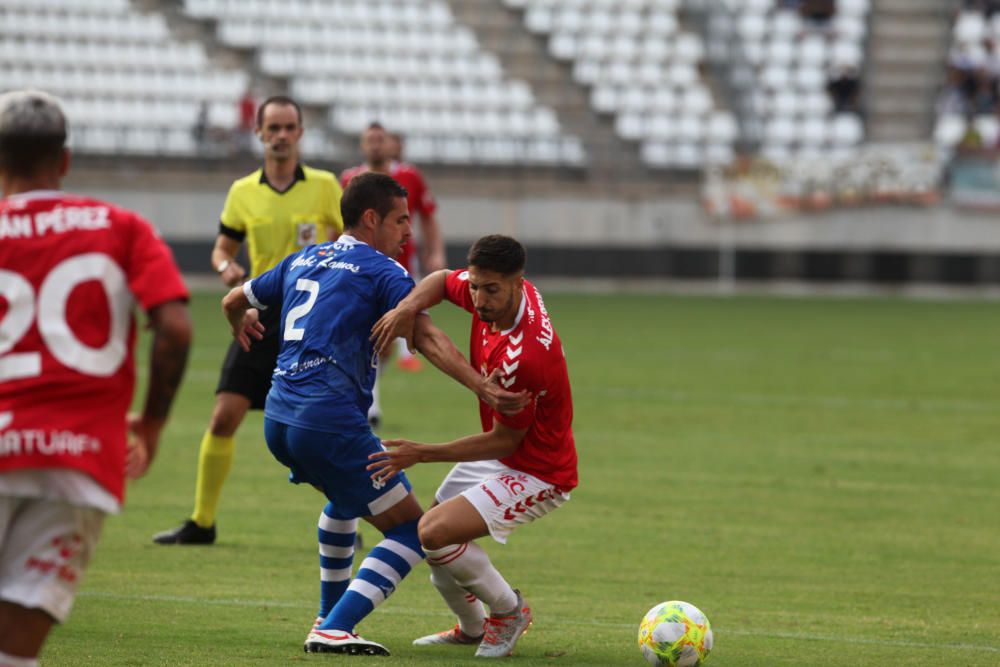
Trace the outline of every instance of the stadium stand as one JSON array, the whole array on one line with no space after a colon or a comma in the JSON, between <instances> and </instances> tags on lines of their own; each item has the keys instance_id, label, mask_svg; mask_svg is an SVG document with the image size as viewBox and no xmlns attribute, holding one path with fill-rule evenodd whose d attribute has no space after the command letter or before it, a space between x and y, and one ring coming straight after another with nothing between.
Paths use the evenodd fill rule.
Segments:
<instances>
[{"instance_id":1,"label":"stadium stand","mask_svg":"<svg viewBox=\"0 0 1000 667\"><path fill-rule=\"evenodd\" d=\"M266 75L289 78L291 94L308 105L329 106L329 124L334 130L353 136L374 119L407 136L407 156L417 162L562 165L581 166L586 158L580 140L563 131L554 110L538 103L527 83L506 77L495 56L481 49L472 30L457 24L446 1L418 2L410 0L350 0L334 4L317 0L185 0L186 11L193 17L216 19L218 40L230 46L256 49L259 67Z\"/></svg>"},{"instance_id":2,"label":"stadium stand","mask_svg":"<svg viewBox=\"0 0 1000 667\"><path fill-rule=\"evenodd\" d=\"M525 26L534 33L547 36L550 56L572 64L575 82L590 89L590 103L596 112L614 115L615 128L620 138L639 143L643 162L652 167L699 167L705 160L726 162L731 159L738 128L734 117L714 98L700 71L704 56L704 43L699 35L682 27L678 14L679 0L633 0L618 2L611 0L504 0L508 6L523 10Z\"/></svg>"},{"instance_id":3,"label":"stadium stand","mask_svg":"<svg viewBox=\"0 0 1000 667\"><path fill-rule=\"evenodd\" d=\"M951 46L947 60L947 80L938 97L936 108L937 116L934 132L934 140L940 148L949 151L959 148L966 150L995 149L1000 139L1000 121L998 117L998 99L1000 95L1000 53L995 45L1000 41L1000 14L996 13L996 3L966 2L961 10L956 13L951 32Z\"/></svg>"},{"instance_id":4,"label":"stadium stand","mask_svg":"<svg viewBox=\"0 0 1000 667\"><path fill-rule=\"evenodd\" d=\"M193 156L206 149L195 133L199 122L224 136L237 126L239 96L261 79L272 80L315 112L303 148L307 156L347 159L336 149L374 119L407 136L407 156L419 163L587 167L592 161L582 137L590 139L585 126L566 130L563 109L520 69L514 77L502 64L494 43L485 49L472 26L456 19L455 8L445 0L186 0L176 3L187 20L205 28L206 39L180 38L168 25L164 3L117 0L10 0L0 5L0 88L43 87L63 97L76 125L73 141L78 152ZM739 152L755 152L772 159L847 153L866 137L860 108L839 108L829 93L832 72L863 72L871 0L838 0L829 20L809 20L797 7L808 0L490 0L505 8L553 62L567 68L569 84L586 94L585 105L618 145L605 144L607 151L634 151L645 168L699 169L705 164L726 164ZM975 43L1000 29L1000 23L970 9L955 22L956 43ZM949 112L937 123L937 141L956 143L965 135L966 119ZM224 64L208 53L217 47L241 54L244 66ZM993 114L974 121L981 134L994 139L999 125Z\"/></svg>"},{"instance_id":5,"label":"stadium stand","mask_svg":"<svg viewBox=\"0 0 1000 667\"><path fill-rule=\"evenodd\" d=\"M781 160L796 156L813 157L827 153L842 154L859 145L864 140L864 126L859 107L838 110L828 90L832 79L839 73L859 75L863 70L869 0L837 0L830 18L810 19L802 10L801 3L770 0L736 0L717 3L709 18L710 50L731 66L748 65L741 73L742 92L746 93L747 104L739 111L748 137L766 158Z\"/></svg>"},{"instance_id":6,"label":"stadium stand","mask_svg":"<svg viewBox=\"0 0 1000 667\"><path fill-rule=\"evenodd\" d=\"M213 68L202 44L196 42L173 39L162 14L137 12L127 0L5 0L0 6L0 89L39 87L61 96L73 121L71 142L76 150L88 153L191 155L198 151L192 132L202 102L208 104L210 125L230 129L235 123L236 101L249 82L246 72Z\"/></svg>"}]
</instances>

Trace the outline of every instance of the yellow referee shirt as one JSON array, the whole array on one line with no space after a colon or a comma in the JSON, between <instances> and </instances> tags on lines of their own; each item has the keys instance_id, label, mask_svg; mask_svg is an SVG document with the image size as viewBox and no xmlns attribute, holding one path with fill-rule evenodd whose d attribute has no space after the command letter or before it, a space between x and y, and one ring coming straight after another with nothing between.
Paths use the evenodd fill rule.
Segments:
<instances>
[{"instance_id":1,"label":"yellow referee shirt","mask_svg":"<svg viewBox=\"0 0 1000 667\"><path fill-rule=\"evenodd\" d=\"M220 221L220 233L239 241L246 240L251 264L251 276L257 276L273 267L290 254L307 245L326 241L329 237L339 235L343 230L340 203L342 191L336 177L331 172L298 165L292 184L283 192L276 191L268 181L262 168L234 182L228 193Z\"/></svg>"}]
</instances>

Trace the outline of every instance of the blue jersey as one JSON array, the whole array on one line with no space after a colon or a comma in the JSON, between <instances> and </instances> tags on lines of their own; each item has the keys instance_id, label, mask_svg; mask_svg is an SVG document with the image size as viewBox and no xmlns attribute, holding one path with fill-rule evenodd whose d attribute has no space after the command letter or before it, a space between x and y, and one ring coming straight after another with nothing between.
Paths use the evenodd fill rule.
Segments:
<instances>
[{"instance_id":1,"label":"blue jersey","mask_svg":"<svg viewBox=\"0 0 1000 667\"><path fill-rule=\"evenodd\" d=\"M343 235L338 241L307 247L283 260L279 265L244 284L244 292L254 307L281 308L280 350L265 408L265 416L288 425L327 432L368 429L367 412L372 400L372 392L378 361L369 337L372 326L383 314L397 305L413 289L414 281L400 264L361 241Z\"/></svg>"}]
</instances>

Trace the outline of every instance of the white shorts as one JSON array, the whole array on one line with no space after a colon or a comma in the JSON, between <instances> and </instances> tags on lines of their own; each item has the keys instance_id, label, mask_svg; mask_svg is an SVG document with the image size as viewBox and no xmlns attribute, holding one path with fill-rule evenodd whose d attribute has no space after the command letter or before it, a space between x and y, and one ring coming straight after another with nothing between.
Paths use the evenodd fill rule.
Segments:
<instances>
[{"instance_id":1,"label":"white shorts","mask_svg":"<svg viewBox=\"0 0 1000 667\"><path fill-rule=\"evenodd\" d=\"M97 509L75 506L64 502L43 499L0 496L0 599L33 609L42 609L60 623L67 619L81 577L99 540L105 513Z\"/></svg>"},{"instance_id":2,"label":"white shorts","mask_svg":"<svg viewBox=\"0 0 1000 667\"><path fill-rule=\"evenodd\" d=\"M497 542L504 544L512 530L518 525L530 523L556 509L569 499L570 495L551 484L528 474L510 468L496 460L462 462L453 467L440 486L436 494L436 500L440 503L458 495L465 497L475 508L483 518L491 535Z\"/></svg>"}]
</instances>

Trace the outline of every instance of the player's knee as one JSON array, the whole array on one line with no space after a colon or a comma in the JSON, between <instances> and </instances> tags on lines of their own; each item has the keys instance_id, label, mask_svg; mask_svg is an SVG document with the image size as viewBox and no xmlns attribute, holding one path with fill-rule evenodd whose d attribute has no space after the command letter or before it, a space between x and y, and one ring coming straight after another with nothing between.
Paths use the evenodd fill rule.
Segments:
<instances>
[{"instance_id":1,"label":"player's knee","mask_svg":"<svg viewBox=\"0 0 1000 667\"><path fill-rule=\"evenodd\" d=\"M424 514L418 525L418 534L420 542L424 549L436 550L444 547L450 544L444 523L435 519L432 515Z\"/></svg>"},{"instance_id":2,"label":"player's knee","mask_svg":"<svg viewBox=\"0 0 1000 667\"><path fill-rule=\"evenodd\" d=\"M433 540L433 533L432 524L433 522L426 513L420 520L418 524L418 537L422 546L426 549L434 549L438 548Z\"/></svg>"},{"instance_id":3,"label":"player's knee","mask_svg":"<svg viewBox=\"0 0 1000 667\"><path fill-rule=\"evenodd\" d=\"M233 410L222 404L217 404L212 414L209 425L209 431L214 436L228 437L234 435L242 420L243 414L239 411Z\"/></svg>"}]
</instances>

